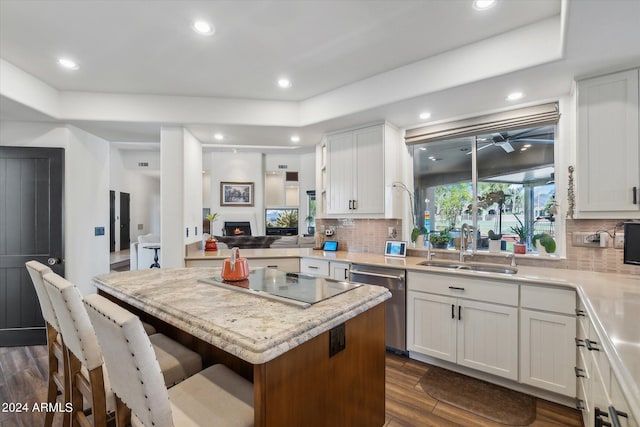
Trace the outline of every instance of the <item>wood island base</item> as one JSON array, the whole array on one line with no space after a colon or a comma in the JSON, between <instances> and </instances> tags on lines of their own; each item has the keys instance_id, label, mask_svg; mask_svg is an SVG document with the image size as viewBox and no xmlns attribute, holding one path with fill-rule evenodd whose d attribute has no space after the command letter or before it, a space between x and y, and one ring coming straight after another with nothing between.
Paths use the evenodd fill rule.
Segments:
<instances>
[{"instance_id":1,"label":"wood island base","mask_svg":"<svg viewBox=\"0 0 640 427\"><path fill-rule=\"evenodd\" d=\"M202 356L205 367L221 362L254 383L255 427L268 426L384 426L385 417L385 303L380 304L344 322L344 349L330 356L330 330L307 341L266 363L253 365L140 310L100 290L100 294L135 313L143 320L155 326L157 330L197 352ZM339 340L339 331L335 331L334 341Z\"/></svg>"}]
</instances>

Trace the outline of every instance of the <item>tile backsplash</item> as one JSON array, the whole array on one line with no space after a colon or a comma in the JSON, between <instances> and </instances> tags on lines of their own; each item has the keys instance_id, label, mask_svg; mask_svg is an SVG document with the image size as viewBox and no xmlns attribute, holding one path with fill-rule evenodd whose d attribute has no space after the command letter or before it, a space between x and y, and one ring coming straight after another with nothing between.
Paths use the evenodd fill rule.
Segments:
<instances>
[{"instance_id":1,"label":"tile backsplash","mask_svg":"<svg viewBox=\"0 0 640 427\"><path fill-rule=\"evenodd\" d=\"M640 266L623 264L623 249L614 249L612 239L607 248L574 247L571 243L571 237L573 232L594 232L600 230L612 231L614 227L621 220L593 220L578 219L566 221L566 259L556 260L545 260L538 258L518 258L518 265L523 265L578 270L640 275ZM397 237L402 235L402 221L398 219L359 219L342 218L338 219L316 219L317 239L317 247L321 246L325 240L338 240L340 249L353 252L383 253L384 242L391 239L389 235L389 229L394 228ZM477 254L472 261L487 262L496 262L495 256L491 257ZM331 237L325 237L325 229L335 226L335 235ZM409 255L423 256L422 251L410 250Z\"/></svg>"},{"instance_id":2,"label":"tile backsplash","mask_svg":"<svg viewBox=\"0 0 640 427\"><path fill-rule=\"evenodd\" d=\"M339 243L339 249L353 252L380 253L384 253L384 244L386 240L393 240L389 235L389 227L394 229L398 240L402 234L402 221L399 219L353 219L349 218L331 219L316 219L316 247L320 247L325 240L337 240ZM330 237L325 236L325 230L331 227L335 227L335 234Z\"/></svg>"}]
</instances>

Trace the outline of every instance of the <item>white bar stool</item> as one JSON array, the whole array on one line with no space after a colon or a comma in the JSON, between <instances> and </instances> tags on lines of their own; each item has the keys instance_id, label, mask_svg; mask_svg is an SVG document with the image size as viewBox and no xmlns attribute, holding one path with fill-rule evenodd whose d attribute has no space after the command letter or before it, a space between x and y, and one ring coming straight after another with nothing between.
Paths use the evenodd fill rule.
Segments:
<instances>
[{"instance_id":1,"label":"white bar stool","mask_svg":"<svg viewBox=\"0 0 640 427\"><path fill-rule=\"evenodd\" d=\"M247 427L254 425L253 394L253 384L221 364L210 367L167 390L164 386L159 364L155 359L151 345L139 319L128 311L99 295L88 295L84 301L99 340L103 348L103 354L114 392L124 405L118 404L117 410L122 411L125 404L131 411L131 423L133 427L206 426ZM118 421L122 419L118 414Z\"/></svg>"}]
</instances>

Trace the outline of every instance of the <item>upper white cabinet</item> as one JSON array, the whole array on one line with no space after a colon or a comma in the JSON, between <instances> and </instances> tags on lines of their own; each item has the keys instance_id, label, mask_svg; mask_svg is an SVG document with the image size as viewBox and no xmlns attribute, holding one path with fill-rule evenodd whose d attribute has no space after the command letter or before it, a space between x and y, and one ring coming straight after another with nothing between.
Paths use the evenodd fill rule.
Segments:
<instances>
[{"instance_id":1,"label":"upper white cabinet","mask_svg":"<svg viewBox=\"0 0 640 427\"><path fill-rule=\"evenodd\" d=\"M578 106L577 125L577 154L576 177L577 195L576 206L579 217L587 218L605 214L614 217L638 217L640 213L640 157L639 124L639 74L637 69L579 81L577 88L577 102Z\"/></svg>"},{"instance_id":2,"label":"upper white cabinet","mask_svg":"<svg viewBox=\"0 0 640 427\"><path fill-rule=\"evenodd\" d=\"M320 183L324 213L331 215L372 216L377 217L392 217L394 213L390 198L390 184L396 177L397 162L394 162L393 150L400 150L399 142L400 138L398 131L386 124L380 124L363 128L329 134L322 146L322 158L320 168Z\"/></svg>"}]
</instances>

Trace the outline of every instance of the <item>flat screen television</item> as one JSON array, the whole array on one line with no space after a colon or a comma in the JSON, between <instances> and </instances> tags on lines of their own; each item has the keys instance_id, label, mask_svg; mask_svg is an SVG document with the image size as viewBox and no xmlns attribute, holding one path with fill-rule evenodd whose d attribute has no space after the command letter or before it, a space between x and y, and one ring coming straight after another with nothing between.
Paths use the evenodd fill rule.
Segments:
<instances>
[{"instance_id":1,"label":"flat screen television","mask_svg":"<svg viewBox=\"0 0 640 427\"><path fill-rule=\"evenodd\" d=\"M265 211L266 235L298 235L298 208L267 208Z\"/></svg>"}]
</instances>

